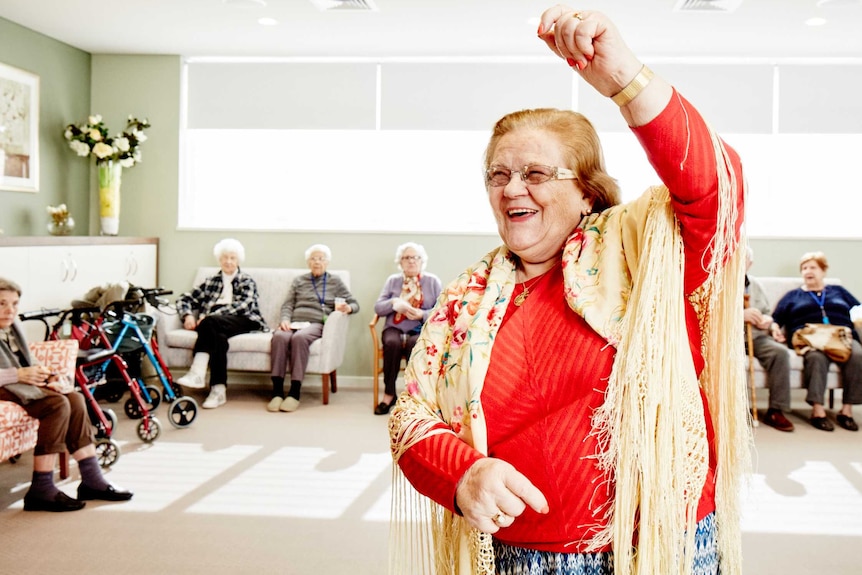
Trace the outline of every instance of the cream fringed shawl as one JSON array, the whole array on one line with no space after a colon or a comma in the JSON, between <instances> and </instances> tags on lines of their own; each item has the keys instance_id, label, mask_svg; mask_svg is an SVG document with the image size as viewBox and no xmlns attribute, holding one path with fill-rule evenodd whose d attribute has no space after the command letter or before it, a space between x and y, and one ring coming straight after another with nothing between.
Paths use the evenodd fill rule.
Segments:
<instances>
[{"instance_id":1,"label":"cream fringed shawl","mask_svg":"<svg viewBox=\"0 0 862 575\"><path fill-rule=\"evenodd\" d=\"M570 306L618 350L603 405L594 416L593 429L600 439L599 465L616 485L614 503L592 545L638 540L637 550L628 544L615 544L615 572L620 575L690 574L697 506L708 468L708 446L699 387L706 393L716 433L717 457L716 513L722 574L741 574L738 496L742 474L747 471L750 441L744 385L743 357L738 335L742 330L742 267L736 240L736 184L728 173L719 169L718 233L712 242L706 270L709 277L690 298L700 320L705 366L698 383L689 348L685 319L682 244L666 188L655 188L636 202L590 216L568 240L563 255L566 296ZM515 284L515 267L506 248L498 248L458 278L441 296L417 343L406 374L406 388L389 420L394 460L411 446L432 434L452 433L482 453L487 453L487 435L480 397L494 339ZM416 493L394 466L390 574L482 574L495 572L491 536L472 529L463 519ZM434 429L442 420L449 429Z\"/></svg>"}]
</instances>

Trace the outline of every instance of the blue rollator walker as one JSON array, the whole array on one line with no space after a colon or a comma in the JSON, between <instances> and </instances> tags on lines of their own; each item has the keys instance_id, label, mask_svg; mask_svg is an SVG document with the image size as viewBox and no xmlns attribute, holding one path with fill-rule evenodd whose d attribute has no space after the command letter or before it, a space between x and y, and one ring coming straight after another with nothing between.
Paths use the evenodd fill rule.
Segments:
<instances>
[{"instance_id":1,"label":"blue rollator walker","mask_svg":"<svg viewBox=\"0 0 862 575\"><path fill-rule=\"evenodd\" d=\"M142 349L153 366L164 391L161 394L157 387L144 385L143 378L137 380L143 400L152 406L154 412L163 400L169 402L168 413L170 423L176 428L183 428L192 424L198 413L198 404L194 398L183 395L180 387L174 383L170 374L159 353L157 341L151 338L156 319L151 315L144 313L131 313L123 310L115 319L108 316L103 324L103 331L113 350L119 354L124 354ZM144 298L154 306L161 303L157 296L173 293L159 288L141 289ZM125 414L134 419L141 417L140 403L131 398L124 403Z\"/></svg>"}]
</instances>

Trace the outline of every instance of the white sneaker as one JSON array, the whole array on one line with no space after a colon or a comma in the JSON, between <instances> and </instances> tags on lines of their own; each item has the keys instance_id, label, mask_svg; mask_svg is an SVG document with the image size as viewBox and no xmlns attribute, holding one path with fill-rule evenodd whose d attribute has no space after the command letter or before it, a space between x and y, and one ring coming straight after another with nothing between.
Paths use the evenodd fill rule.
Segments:
<instances>
[{"instance_id":1,"label":"white sneaker","mask_svg":"<svg viewBox=\"0 0 862 575\"><path fill-rule=\"evenodd\" d=\"M283 399L285 400L280 404L279 410L283 412L292 412L296 410L299 406L299 400L289 396Z\"/></svg>"},{"instance_id":2,"label":"white sneaker","mask_svg":"<svg viewBox=\"0 0 862 575\"><path fill-rule=\"evenodd\" d=\"M206 409L211 409L219 407L226 403L226 385L218 384L213 386L210 393L201 406Z\"/></svg>"},{"instance_id":3,"label":"white sneaker","mask_svg":"<svg viewBox=\"0 0 862 575\"><path fill-rule=\"evenodd\" d=\"M270 412L278 412L284 400L283 398L279 397L275 397L271 399L266 408Z\"/></svg>"},{"instance_id":4,"label":"white sneaker","mask_svg":"<svg viewBox=\"0 0 862 575\"><path fill-rule=\"evenodd\" d=\"M194 372L191 371L178 379L176 383L184 387L192 389L201 389L205 387L204 377Z\"/></svg>"}]
</instances>

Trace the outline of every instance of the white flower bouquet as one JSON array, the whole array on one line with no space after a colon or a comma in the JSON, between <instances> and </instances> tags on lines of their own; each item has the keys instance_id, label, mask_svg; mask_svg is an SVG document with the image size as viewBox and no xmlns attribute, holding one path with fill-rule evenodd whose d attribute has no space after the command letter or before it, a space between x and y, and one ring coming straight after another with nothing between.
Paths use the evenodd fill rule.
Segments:
<instances>
[{"instance_id":1,"label":"white flower bouquet","mask_svg":"<svg viewBox=\"0 0 862 575\"><path fill-rule=\"evenodd\" d=\"M126 129L121 133L112 137L102 120L101 115L90 115L86 123L80 125L70 124L65 128L64 135L70 147L77 155L82 157L95 156L97 164L106 163L111 160L117 162L124 168L130 168L141 161L140 145L148 139L143 131L151 126L147 119L140 120L130 115L128 119Z\"/></svg>"}]
</instances>

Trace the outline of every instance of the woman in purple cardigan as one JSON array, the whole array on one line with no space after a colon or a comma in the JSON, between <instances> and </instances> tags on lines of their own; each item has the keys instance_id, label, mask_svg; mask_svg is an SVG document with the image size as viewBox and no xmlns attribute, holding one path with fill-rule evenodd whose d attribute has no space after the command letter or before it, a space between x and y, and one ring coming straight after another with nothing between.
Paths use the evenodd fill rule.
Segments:
<instances>
[{"instance_id":1,"label":"woman in purple cardigan","mask_svg":"<svg viewBox=\"0 0 862 575\"><path fill-rule=\"evenodd\" d=\"M427 264L427 253L422 245L410 241L399 246L396 251L395 261L402 273L390 275L386 281L374 308L376 315L386 318L382 335L384 367L384 398L375 409L375 415L387 415L395 401L395 386L399 371L402 354L409 356L418 338L422 325L427 318L430 310L434 307L442 289L441 283L438 277L424 271Z\"/></svg>"}]
</instances>

